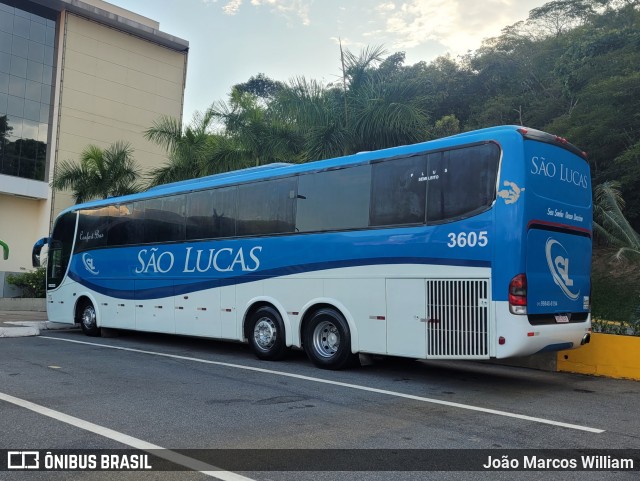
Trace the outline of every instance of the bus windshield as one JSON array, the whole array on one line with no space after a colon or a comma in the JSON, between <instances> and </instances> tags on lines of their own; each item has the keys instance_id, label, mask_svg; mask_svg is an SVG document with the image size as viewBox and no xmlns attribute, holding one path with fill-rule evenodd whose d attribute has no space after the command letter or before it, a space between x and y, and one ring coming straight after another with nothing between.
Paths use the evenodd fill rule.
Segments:
<instances>
[{"instance_id":1,"label":"bus windshield","mask_svg":"<svg viewBox=\"0 0 640 481\"><path fill-rule=\"evenodd\" d=\"M47 289L55 289L60 285L67 271L72 251L76 221L76 213L72 212L64 215L59 218L56 223L49 241L49 247L47 265Z\"/></svg>"}]
</instances>

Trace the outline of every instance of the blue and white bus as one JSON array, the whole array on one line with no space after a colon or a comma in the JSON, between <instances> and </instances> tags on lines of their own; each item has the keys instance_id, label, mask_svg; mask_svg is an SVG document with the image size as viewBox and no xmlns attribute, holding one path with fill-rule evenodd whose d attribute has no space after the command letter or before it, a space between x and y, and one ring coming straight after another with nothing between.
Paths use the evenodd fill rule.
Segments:
<instances>
[{"instance_id":1,"label":"blue and white bus","mask_svg":"<svg viewBox=\"0 0 640 481\"><path fill-rule=\"evenodd\" d=\"M34 245L34 263L43 245L48 245L47 282L48 317L52 321L80 325L88 336L100 335L102 327L246 341L260 359L279 360L289 348L303 348L312 362L322 368L339 369L349 364L357 354L393 355L421 359L478 359L503 358L578 347L590 339L590 283L592 216L591 179L585 154L562 138L532 129L504 125L432 141L304 164L273 164L155 187L143 193L75 205L59 214L50 236Z\"/></svg>"}]
</instances>

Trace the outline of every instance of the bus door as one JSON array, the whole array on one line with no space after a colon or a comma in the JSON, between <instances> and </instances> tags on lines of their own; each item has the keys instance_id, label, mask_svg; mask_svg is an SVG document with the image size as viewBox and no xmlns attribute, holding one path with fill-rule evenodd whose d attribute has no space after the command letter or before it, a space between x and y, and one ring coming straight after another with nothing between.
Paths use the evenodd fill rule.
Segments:
<instances>
[{"instance_id":1,"label":"bus door","mask_svg":"<svg viewBox=\"0 0 640 481\"><path fill-rule=\"evenodd\" d=\"M419 358L426 358L426 325L425 320L426 302L425 279L386 279L387 314L387 354Z\"/></svg>"}]
</instances>

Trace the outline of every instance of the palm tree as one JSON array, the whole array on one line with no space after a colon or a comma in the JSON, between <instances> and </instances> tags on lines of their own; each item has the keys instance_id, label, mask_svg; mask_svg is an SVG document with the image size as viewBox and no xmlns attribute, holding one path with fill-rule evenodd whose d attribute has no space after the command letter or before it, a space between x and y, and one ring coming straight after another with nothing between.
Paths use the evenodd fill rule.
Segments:
<instances>
[{"instance_id":1,"label":"palm tree","mask_svg":"<svg viewBox=\"0 0 640 481\"><path fill-rule=\"evenodd\" d=\"M215 166L211 162L211 154L214 149L215 139L211 132L212 126L216 119L210 108L203 113L195 112L191 124L183 130L180 121L171 117L163 116L154 122L153 126L145 132L145 137L166 149L168 153L168 161L162 166L150 171L150 185L158 185L202 176L215 172Z\"/></svg>"},{"instance_id":2,"label":"palm tree","mask_svg":"<svg viewBox=\"0 0 640 481\"><path fill-rule=\"evenodd\" d=\"M277 162L299 161L302 139L292 119L278 116L273 108L273 102L266 102L255 94L241 90L236 86L232 91L229 102L217 102L212 105L211 111L222 125L221 135L228 142L220 142L215 155L223 159L232 160L236 168L261 165ZM233 147L226 152L224 146Z\"/></svg>"},{"instance_id":3,"label":"palm tree","mask_svg":"<svg viewBox=\"0 0 640 481\"><path fill-rule=\"evenodd\" d=\"M295 121L296 128L304 140L303 155L305 160L314 160L328 158L350 153L354 149L350 148L354 143L353 133L347 126L348 105L345 109L344 96L338 88L329 88L314 80L309 80L301 76L293 80L279 92L271 106L280 118L289 118Z\"/></svg>"},{"instance_id":4,"label":"palm tree","mask_svg":"<svg viewBox=\"0 0 640 481\"><path fill-rule=\"evenodd\" d=\"M623 214L624 202L621 196L619 183L614 181L607 181L595 187L594 231L608 244L617 248L615 256L618 260L626 256L640 258L640 235L632 227Z\"/></svg>"},{"instance_id":5,"label":"palm tree","mask_svg":"<svg viewBox=\"0 0 640 481\"><path fill-rule=\"evenodd\" d=\"M79 164L68 160L62 162L57 168L51 186L55 189L60 190L71 189L76 203L79 203L98 198L104 199L109 197L129 194L141 191L137 182L140 176L139 170L132 156L133 150L129 143L119 141L104 149L94 145L90 145L82 152Z\"/></svg>"},{"instance_id":6,"label":"palm tree","mask_svg":"<svg viewBox=\"0 0 640 481\"><path fill-rule=\"evenodd\" d=\"M363 49L358 56L348 51L342 53L342 78L339 84L326 86L301 78L295 79L277 93L274 103L281 117L293 119L305 139L305 152L308 159L318 159L349 154L365 150L372 150L416 142L424 139L428 116L421 106L424 99L415 86L390 77L379 69L385 53L381 47Z\"/></svg>"},{"instance_id":7,"label":"palm tree","mask_svg":"<svg viewBox=\"0 0 640 481\"><path fill-rule=\"evenodd\" d=\"M178 120L162 117L145 133L146 137L165 148L169 155L167 164L151 172L151 183L155 185L213 174L234 169L277 162L302 162L395 146L425 140L428 117L423 108L424 98L415 86L389 76L389 65L380 70L384 53L381 47L364 49L358 56L348 51L342 53L342 80L339 85L326 85L300 77L286 85L272 81L263 76L233 87L229 100L214 103L204 114L197 113L191 124L183 131ZM264 92L263 85L270 86L267 96Z\"/></svg>"},{"instance_id":8,"label":"palm tree","mask_svg":"<svg viewBox=\"0 0 640 481\"><path fill-rule=\"evenodd\" d=\"M189 126L182 130L178 120L168 117L161 117L145 134L146 138L165 148L168 153L168 162L164 165L150 172L151 185L157 185L204 176L236 169L280 161L296 160L296 151L300 142L292 127L271 117L267 105L259 100L257 95L234 87L229 102L217 102L203 113L197 112Z\"/></svg>"}]
</instances>

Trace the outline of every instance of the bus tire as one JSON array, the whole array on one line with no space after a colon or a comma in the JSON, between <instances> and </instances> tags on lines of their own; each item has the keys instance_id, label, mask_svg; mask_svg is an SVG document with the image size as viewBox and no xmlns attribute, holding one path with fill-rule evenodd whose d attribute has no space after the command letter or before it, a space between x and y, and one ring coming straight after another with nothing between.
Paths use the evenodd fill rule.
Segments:
<instances>
[{"instance_id":1,"label":"bus tire","mask_svg":"<svg viewBox=\"0 0 640 481\"><path fill-rule=\"evenodd\" d=\"M303 347L309 359L318 367L325 369L339 370L354 364L356 357L351 351L351 338L348 324L342 314L331 308L323 308L314 313L312 317L306 325L303 334Z\"/></svg>"},{"instance_id":2,"label":"bus tire","mask_svg":"<svg viewBox=\"0 0 640 481\"><path fill-rule=\"evenodd\" d=\"M287 351L284 324L280 315L277 310L270 306L263 306L256 310L251 316L249 320L249 328L247 332L248 341L255 355L260 359L274 361L282 359L285 355Z\"/></svg>"},{"instance_id":3,"label":"bus tire","mask_svg":"<svg viewBox=\"0 0 640 481\"><path fill-rule=\"evenodd\" d=\"M101 332L101 328L97 326L97 317L95 308L90 301L84 301L79 311L79 319L82 331L85 335L95 337L100 336Z\"/></svg>"}]
</instances>

